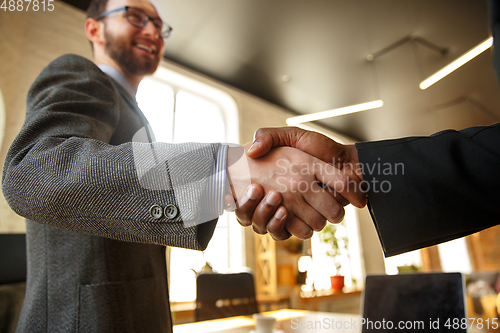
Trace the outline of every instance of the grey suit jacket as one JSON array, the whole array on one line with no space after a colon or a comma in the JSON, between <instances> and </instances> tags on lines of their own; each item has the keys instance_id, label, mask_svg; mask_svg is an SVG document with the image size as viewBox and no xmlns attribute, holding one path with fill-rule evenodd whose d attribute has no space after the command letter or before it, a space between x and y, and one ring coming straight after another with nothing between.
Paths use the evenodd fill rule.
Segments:
<instances>
[{"instance_id":1,"label":"grey suit jacket","mask_svg":"<svg viewBox=\"0 0 500 333\"><path fill-rule=\"evenodd\" d=\"M191 144L171 145L160 143L131 143L134 134L146 125L146 120L133 99L117 84L88 60L74 55L65 55L55 60L44 69L32 86L28 94L26 122L10 148L5 162L2 185L4 194L10 206L19 214L27 218L28 266L27 291L18 326L18 332L171 332L171 324L167 285L164 244L204 250L212 234L217 220L202 224L193 223L201 213L206 180L210 173L219 144ZM165 217L154 219L149 212L154 204L164 207L170 203L182 208L179 215L172 220ZM153 171L147 173L148 182L165 184L158 188L144 186L136 171L144 167ZM150 166L151 148L156 149L155 157L166 172L154 172ZM192 227L185 227L184 220L189 220Z\"/></svg>"}]
</instances>

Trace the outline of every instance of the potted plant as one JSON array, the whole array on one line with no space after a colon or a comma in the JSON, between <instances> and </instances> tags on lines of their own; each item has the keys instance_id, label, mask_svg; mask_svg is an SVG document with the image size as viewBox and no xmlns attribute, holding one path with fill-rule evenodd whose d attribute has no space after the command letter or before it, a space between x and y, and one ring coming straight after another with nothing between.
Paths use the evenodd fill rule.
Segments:
<instances>
[{"instance_id":1,"label":"potted plant","mask_svg":"<svg viewBox=\"0 0 500 333\"><path fill-rule=\"evenodd\" d=\"M333 259L334 264L336 273L334 276L330 276L332 289L335 291L342 291L344 284L344 276L340 275L341 266L341 262L340 258L343 252L347 252L347 248L348 240L345 235L341 235L338 232L339 225L330 223L328 223L323 230L319 232L319 238L321 242L325 243L326 253L327 256Z\"/></svg>"}]
</instances>

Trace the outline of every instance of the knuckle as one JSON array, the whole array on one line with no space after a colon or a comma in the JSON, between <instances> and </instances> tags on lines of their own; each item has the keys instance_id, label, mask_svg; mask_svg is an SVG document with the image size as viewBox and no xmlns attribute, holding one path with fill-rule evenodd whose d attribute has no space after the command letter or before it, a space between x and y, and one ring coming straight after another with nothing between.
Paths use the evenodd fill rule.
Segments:
<instances>
[{"instance_id":1,"label":"knuckle","mask_svg":"<svg viewBox=\"0 0 500 333\"><path fill-rule=\"evenodd\" d=\"M314 231L320 231L326 226L327 220L324 218L322 218L315 226Z\"/></svg>"},{"instance_id":2,"label":"knuckle","mask_svg":"<svg viewBox=\"0 0 500 333\"><path fill-rule=\"evenodd\" d=\"M338 187L339 189L346 190L349 185L349 176L342 172L338 172L337 174L337 178L335 182L336 188Z\"/></svg>"},{"instance_id":3,"label":"knuckle","mask_svg":"<svg viewBox=\"0 0 500 333\"><path fill-rule=\"evenodd\" d=\"M306 230L305 229L298 232L294 235L294 236L302 240L306 240L311 238L313 234L313 230L310 229Z\"/></svg>"},{"instance_id":4,"label":"knuckle","mask_svg":"<svg viewBox=\"0 0 500 333\"><path fill-rule=\"evenodd\" d=\"M337 222L338 223L343 221L345 213L344 207L340 206L341 207L336 207L338 208L334 211L333 220Z\"/></svg>"},{"instance_id":5,"label":"knuckle","mask_svg":"<svg viewBox=\"0 0 500 333\"><path fill-rule=\"evenodd\" d=\"M266 234L267 232L267 230L263 229L265 230L262 230L257 226L254 224L252 224L252 227L255 233L262 235Z\"/></svg>"},{"instance_id":6,"label":"knuckle","mask_svg":"<svg viewBox=\"0 0 500 333\"><path fill-rule=\"evenodd\" d=\"M279 234L282 229L279 225L270 223L267 226L267 231L272 234Z\"/></svg>"},{"instance_id":7,"label":"knuckle","mask_svg":"<svg viewBox=\"0 0 500 333\"><path fill-rule=\"evenodd\" d=\"M282 241L287 239L291 236L288 232L284 231L274 233L269 230L268 231L272 238L276 241Z\"/></svg>"},{"instance_id":8,"label":"knuckle","mask_svg":"<svg viewBox=\"0 0 500 333\"><path fill-rule=\"evenodd\" d=\"M244 224L245 226L249 226L252 222L252 216L249 214L247 213L237 214L237 218L240 222L240 224Z\"/></svg>"},{"instance_id":9,"label":"knuckle","mask_svg":"<svg viewBox=\"0 0 500 333\"><path fill-rule=\"evenodd\" d=\"M344 217L345 213L345 211L343 207L341 207L343 206L333 207L330 213L330 216L328 220L333 223L337 223L342 221Z\"/></svg>"},{"instance_id":10,"label":"knuckle","mask_svg":"<svg viewBox=\"0 0 500 333\"><path fill-rule=\"evenodd\" d=\"M311 228L315 231L319 231L323 229L325 224L326 224L326 219L322 216L318 216L313 219L309 220L310 222L309 224Z\"/></svg>"},{"instance_id":11,"label":"knuckle","mask_svg":"<svg viewBox=\"0 0 500 333\"><path fill-rule=\"evenodd\" d=\"M269 210L274 209L275 210L277 206L281 203L282 199L282 194L277 191L271 190L266 196L264 201L266 208L267 209Z\"/></svg>"},{"instance_id":12,"label":"knuckle","mask_svg":"<svg viewBox=\"0 0 500 333\"><path fill-rule=\"evenodd\" d=\"M272 214L271 214L267 212L265 213L259 212L259 214L254 214L254 216L252 220L252 224L258 226L259 226L260 229L262 229L267 226L266 225L272 218Z\"/></svg>"},{"instance_id":13,"label":"knuckle","mask_svg":"<svg viewBox=\"0 0 500 333\"><path fill-rule=\"evenodd\" d=\"M287 232L282 232L280 236L279 240L282 241L289 239L291 236L291 234Z\"/></svg>"},{"instance_id":14,"label":"knuckle","mask_svg":"<svg viewBox=\"0 0 500 333\"><path fill-rule=\"evenodd\" d=\"M274 241L280 241L280 239L278 237L271 233L269 233L269 234Z\"/></svg>"},{"instance_id":15,"label":"knuckle","mask_svg":"<svg viewBox=\"0 0 500 333\"><path fill-rule=\"evenodd\" d=\"M265 130L263 128L259 128L259 130L258 128L254 134L254 137L259 137L257 136L263 135Z\"/></svg>"},{"instance_id":16,"label":"knuckle","mask_svg":"<svg viewBox=\"0 0 500 333\"><path fill-rule=\"evenodd\" d=\"M268 139L269 134L269 130L265 128L259 128L254 134L254 141L258 139L258 140L263 141L267 141Z\"/></svg>"},{"instance_id":17,"label":"knuckle","mask_svg":"<svg viewBox=\"0 0 500 333\"><path fill-rule=\"evenodd\" d=\"M296 219L294 219L292 223L289 226L288 231L294 236L299 239L304 240L311 238L314 233L314 232L309 225L307 225L304 221Z\"/></svg>"},{"instance_id":18,"label":"knuckle","mask_svg":"<svg viewBox=\"0 0 500 333\"><path fill-rule=\"evenodd\" d=\"M237 215L236 218L239 224L245 227L247 227L251 225L251 223L248 219L242 218L241 217Z\"/></svg>"}]
</instances>

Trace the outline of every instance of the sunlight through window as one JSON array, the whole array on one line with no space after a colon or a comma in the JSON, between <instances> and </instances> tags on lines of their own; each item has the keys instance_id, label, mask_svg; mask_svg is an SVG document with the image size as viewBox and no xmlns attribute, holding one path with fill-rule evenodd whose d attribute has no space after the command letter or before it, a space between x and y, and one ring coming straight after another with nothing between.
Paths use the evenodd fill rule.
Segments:
<instances>
[{"instance_id":1,"label":"sunlight through window","mask_svg":"<svg viewBox=\"0 0 500 333\"><path fill-rule=\"evenodd\" d=\"M222 142L229 142L238 143L238 131L237 110L233 101L227 94L176 73L160 68L154 76L146 78L140 84L136 98L141 109L151 125L156 141L172 143L197 142L213 143ZM202 252L172 247L170 251L170 298L172 302L193 301L196 297L196 273L205 269L209 266L215 270L222 272L234 269L241 269L244 265L244 252L243 229L236 220L233 214L225 214L219 218L214 234L206 250Z\"/></svg>"}]
</instances>

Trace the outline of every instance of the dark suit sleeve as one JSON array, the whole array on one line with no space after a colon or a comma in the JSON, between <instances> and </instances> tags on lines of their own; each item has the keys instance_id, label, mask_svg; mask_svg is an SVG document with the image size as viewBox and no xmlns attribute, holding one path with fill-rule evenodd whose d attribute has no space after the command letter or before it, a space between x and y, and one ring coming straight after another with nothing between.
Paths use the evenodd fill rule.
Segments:
<instances>
[{"instance_id":1,"label":"dark suit sleeve","mask_svg":"<svg viewBox=\"0 0 500 333\"><path fill-rule=\"evenodd\" d=\"M177 246L198 249L205 248L213 232L215 221L200 224L201 209L206 183L211 172L218 144L176 144L133 142L132 138L142 125L137 116L121 100L120 94L109 77L101 72L93 63L78 56L66 55L57 59L44 69L32 86L28 94L26 121L7 154L2 181L3 193L11 208L17 213L33 221L69 231L83 233L121 240ZM174 218L153 219L149 211L154 204L163 207L171 204L179 208L180 214ZM109 144L117 134L124 138L123 143ZM120 120L127 116L127 124Z\"/></svg>"},{"instance_id":2,"label":"dark suit sleeve","mask_svg":"<svg viewBox=\"0 0 500 333\"><path fill-rule=\"evenodd\" d=\"M429 137L417 137L356 144L364 179L369 187L368 195L370 212L374 221L385 255L390 256L451 240L497 225L500 221L500 123L487 127L477 127L459 131L443 131Z\"/></svg>"}]
</instances>

